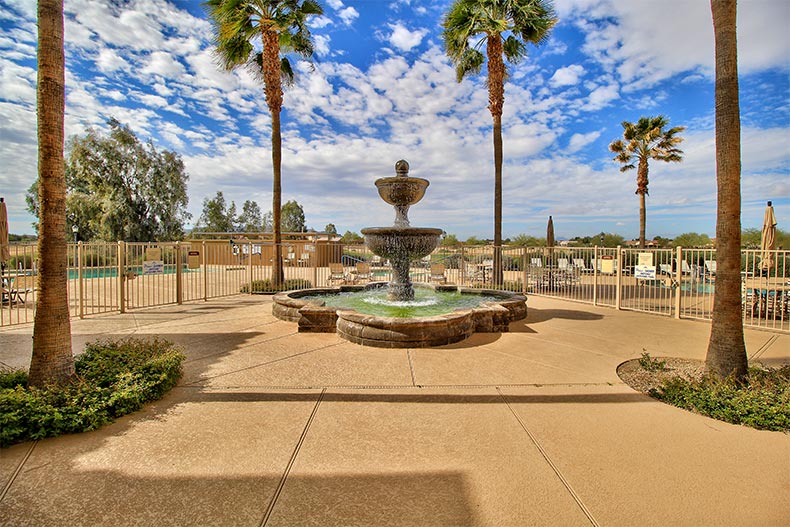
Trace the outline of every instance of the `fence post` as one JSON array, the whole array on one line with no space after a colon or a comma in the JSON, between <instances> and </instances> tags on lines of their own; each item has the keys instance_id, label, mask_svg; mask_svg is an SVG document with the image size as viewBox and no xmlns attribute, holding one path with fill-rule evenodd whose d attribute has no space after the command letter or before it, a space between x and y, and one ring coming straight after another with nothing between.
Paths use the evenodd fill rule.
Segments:
<instances>
[{"instance_id":1,"label":"fence post","mask_svg":"<svg viewBox=\"0 0 790 527\"><path fill-rule=\"evenodd\" d=\"M208 301L208 273L207 262L206 245L206 241L202 239L202 245L201 252L202 256L203 278L204 301Z\"/></svg>"},{"instance_id":2,"label":"fence post","mask_svg":"<svg viewBox=\"0 0 790 527\"><path fill-rule=\"evenodd\" d=\"M682 290L681 286L682 280L682 247L678 246L676 249L676 261L675 278L674 283L676 284L674 288L675 299L675 311L674 318L679 319L681 318L682 299Z\"/></svg>"},{"instance_id":3,"label":"fence post","mask_svg":"<svg viewBox=\"0 0 790 527\"><path fill-rule=\"evenodd\" d=\"M247 256L248 254L248 263L249 271L248 269L249 287L249 294L253 296L253 277L252 254L252 240L247 242L248 251Z\"/></svg>"},{"instance_id":4,"label":"fence post","mask_svg":"<svg viewBox=\"0 0 790 527\"><path fill-rule=\"evenodd\" d=\"M79 241L77 244L77 269L78 287L79 307L78 314L80 319L84 319L84 296L83 273L83 242Z\"/></svg>"},{"instance_id":5,"label":"fence post","mask_svg":"<svg viewBox=\"0 0 790 527\"><path fill-rule=\"evenodd\" d=\"M175 246L175 263L176 267L175 271L176 277L176 296L177 304L179 305L183 304L183 282L182 284L183 277L182 264L181 245L180 241L176 241Z\"/></svg>"},{"instance_id":6,"label":"fence post","mask_svg":"<svg viewBox=\"0 0 790 527\"><path fill-rule=\"evenodd\" d=\"M117 251L117 268L119 299L118 297L120 313L126 313L126 288L125 265L125 245L123 241L117 241L118 248Z\"/></svg>"},{"instance_id":7,"label":"fence post","mask_svg":"<svg viewBox=\"0 0 790 527\"><path fill-rule=\"evenodd\" d=\"M597 306L598 279L599 257L598 246L596 245L594 248L594 253L593 276L593 305Z\"/></svg>"},{"instance_id":8,"label":"fence post","mask_svg":"<svg viewBox=\"0 0 790 527\"><path fill-rule=\"evenodd\" d=\"M460 278L461 285L466 285L466 262L464 246L462 243L460 246L460 258L459 262Z\"/></svg>"},{"instance_id":9,"label":"fence post","mask_svg":"<svg viewBox=\"0 0 790 527\"><path fill-rule=\"evenodd\" d=\"M310 255L309 259L312 267L312 287L318 287L318 269L317 265L318 253L318 240L316 239L313 245L313 251L309 253Z\"/></svg>"},{"instance_id":10,"label":"fence post","mask_svg":"<svg viewBox=\"0 0 790 527\"><path fill-rule=\"evenodd\" d=\"M527 257L527 247L521 247L522 255L522 269L523 285L522 290L523 288L523 294L526 295L528 287L528 280Z\"/></svg>"},{"instance_id":11,"label":"fence post","mask_svg":"<svg viewBox=\"0 0 790 527\"><path fill-rule=\"evenodd\" d=\"M622 255L622 247L618 245L617 248L616 259L617 257L616 278L616 296L615 309L619 310L621 309L622 291L622 278L623 274L622 269L623 262Z\"/></svg>"}]
</instances>

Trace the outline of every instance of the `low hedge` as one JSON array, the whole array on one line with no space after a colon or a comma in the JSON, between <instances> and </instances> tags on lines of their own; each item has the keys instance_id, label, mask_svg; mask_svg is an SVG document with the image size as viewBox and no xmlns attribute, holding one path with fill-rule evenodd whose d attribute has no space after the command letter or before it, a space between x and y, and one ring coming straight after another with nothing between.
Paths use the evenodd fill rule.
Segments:
<instances>
[{"instance_id":1,"label":"low hedge","mask_svg":"<svg viewBox=\"0 0 790 527\"><path fill-rule=\"evenodd\" d=\"M181 365L185 357L181 351L168 341L160 339L147 340L128 339L116 341L101 341L90 343L75 362L76 375L70 383L60 386L53 385L42 388L29 387L27 373L19 370L0 371L0 447L20 442L97 429L119 417L138 410L147 402L159 399L177 383L181 375Z\"/></svg>"},{"instance_id":2,"label":"low hedge","mask_svg":"<svg viewBox=\"0 0 790 527\"><path fill-rule=\"evenodd\" d=\"M298 290L312 288L312 284L309 280L303 279L290 279L284 280L280 287L278 288L273 285L270 279L265 279L263 280L254 280L252 283L252 291L250 291L250 284L246 283L241 286L240 291L242 293L274 293L282 291Z\"/></svg>"},{"instance_id":3,"label":"low hedge","mask_svg":"<svg viewBox=\"0 0 790 527\"><path fill-rule=\"evenodd\" d=\"M667 403L720 420L735 424L740 424L754 428L775 431L790 432L790 364L778 369L768 368L750 368L748 381L744 384L738 384L731 379L719 380L709 376L699 381L691 381L680 378L674 378L665 382L660 388L651 390L650 395Z\"/></svg>"}]
</instances>

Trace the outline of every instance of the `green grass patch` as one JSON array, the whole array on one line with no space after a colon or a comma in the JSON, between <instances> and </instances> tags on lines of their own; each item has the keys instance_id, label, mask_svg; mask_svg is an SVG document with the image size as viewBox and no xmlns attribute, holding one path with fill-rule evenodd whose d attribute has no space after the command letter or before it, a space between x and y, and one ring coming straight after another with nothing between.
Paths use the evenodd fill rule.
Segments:
<instances>
[{"instance_id":1,"label":"green grass patch","mask_svg":"<svg viewBox=\"0 0 790 527\"><path fill-rule=\"evenodd\" d=\"M749 380L741 385L731 379L719 380L708 376L699 381L690 381L678 378L665 381L660 388L651 390L650 395L667 403L720 420L735 424L740 424L759 429L786 432L790 432L790 364L779 369L765 368L750 368Z\"/></svg>"},{"instance_id":2,"label":"green grass patch","mask_svg":"<svg viewBox=\"0 0 790 527\"><path fill-rule=\"evenodd\" d=\"M147 402L159 399L177 383L181 375L181 365L186 356L171 343L160 339L147 340L126 339L117 341L100 341L87 344L85 352L75 360L76 376L67 385L39 388L29 387L27 373L19 370L0 371L0 446L4 447L19 442L97 429L121 416L138 410Z\"/></svg>"}]
</instances>

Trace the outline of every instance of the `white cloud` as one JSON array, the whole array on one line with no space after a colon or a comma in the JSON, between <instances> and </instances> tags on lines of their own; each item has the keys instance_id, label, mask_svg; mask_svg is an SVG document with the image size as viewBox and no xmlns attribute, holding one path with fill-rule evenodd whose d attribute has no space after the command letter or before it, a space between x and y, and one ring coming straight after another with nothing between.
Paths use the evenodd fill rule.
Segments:
<instances>
[{"instance_id":1,"label":"white cloud","mask_svg":"<svg viewBox=\"0 0 790 527\"><path fill-rule=\"evenodd\" d=\"M610 84L612 85L600 86L592 90L589 95L587 102L583 107L586 111L595 111L604 108L619 97L619 90L617 84Z\"/></svg>"},{"instance_id":2,"label":"white cloud","mask_svg":"<svg viewBox=\"0 0 790 527\"><path fill-rule=\"evenodd\" d=\"M585 134L575 133L570 138L568 146L565 151L569 154L572 154L577 152L589 144L597 140L602 135L602 130L599 130L591 132Z\"/></svg>"},{"instance_id":3,"label":"white cloud","mask_svg":"<svg viewBox=\"0 0 790 527\"><path fill-rule=\"evenodd\" d=\"M167 78L172 78L176 79L185 74L186 71L182 63L170 54L162 51L155 51L148 56L147 64L140 70L144 74L149 74L161 76Z\"/></svg>"},{"instance_id":4,"label":"white cloud","mask_svg":"<svg viewBox=\"0 0 790 527\"><path fill-rule=\"evenodd\" d=\"M702 72L709 78L713 73L714 53L712 17L709 3L701 1L669 0L658 2L625 2L613 0L559 0L556 5L561 21L570 21L582 31L585 40L582 49L608 71L618 75L624 90L629 91L650 87L676 74L686 72ZM785 0L763 0L759 2L740 2L738 13L739 73L746 74L771 69L790 70L790 33L785 29L790 18L790 4Z\"/></svg>"},{"instance_id":5,"label":"white cloud","mask_svg":"<svg viewBox=\"0 0 790 527\"><path fill-rule=\"evenodd\" d=\"M550 79L551 84L556 87L575 85L578 83L580 78L584 75L585 71L584 67L578 64L575 64L570 66L564 67L557 70Z\"/></svg>"},{"instance_id":6,"label":"white cloud","mask_svg":"<svg viewBox=\"0 0 790 527\"><path fill-rule=\"evenodd\" d=\"M359 17L359 13L355 8L351 7L347 7L338 11L338 16L345 25L350 25Z\"/></svg>"},{"instance_id":7,"label":"white cloud","mask_svg":"<svg viewBox=\"0 0 790 527\"><path fill-rule=\"evenodd\" d=\"M404 26L400 21L394 24L389 24L389 26L392 31L388 38L389 43L396 48L402 51L409 51L420 44L427 33L427 29L419 29L411 31Z\"/></svg>"},{"instance_id":8,"label":"white cloud","mask_svg":"<svg viewBox=\"0 0 790 527\"><path fill-rule=\"evenodd\" d=\"M314 50L317 56L321 57L329 55L330 50L329 46L331 39L331 37L327 35L313 35L314 46Z\"/></svg>"},{"instance_id":9,"label":"white cloud","mask_svg":"<svg viewBox=\"0 0 790 527\"><path fill-rule=\"evenodd\" d=\"M119 55L115 49L109 48L100 49L95 61L99 71L106 73L110 73L118 70L127 71L129 70L130 66L124 58Z\"/></svg>"}]
</instances>

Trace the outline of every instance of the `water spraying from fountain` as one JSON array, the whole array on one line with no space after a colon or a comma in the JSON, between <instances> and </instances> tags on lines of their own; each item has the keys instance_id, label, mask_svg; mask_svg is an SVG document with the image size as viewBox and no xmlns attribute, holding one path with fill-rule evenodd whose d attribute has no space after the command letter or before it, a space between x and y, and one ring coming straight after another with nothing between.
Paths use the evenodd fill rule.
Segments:
<instances>
[{"instance_id":1,"label":"water spraying from fountain","mask_svg":"<svg viewBox=\"0 0 790 527\"><path fill-rule=\"evenodd\" d=\"M411 227L408 217L408 208L421 200L429 184L428 180L408 176L409 164L403 159L395 164L396 176L378 179L374 182L382 199L394 207L396 214L394 225L390 227L375 227L362 229L366 244L373 253L389 260L393 270L393 278L388 287L388 299L395 301L406 301L414 299L414 289L409 275L410 263L431 253L437 246L442 230L437 228L425 228Z\"/></svg>"}]
</instances>

